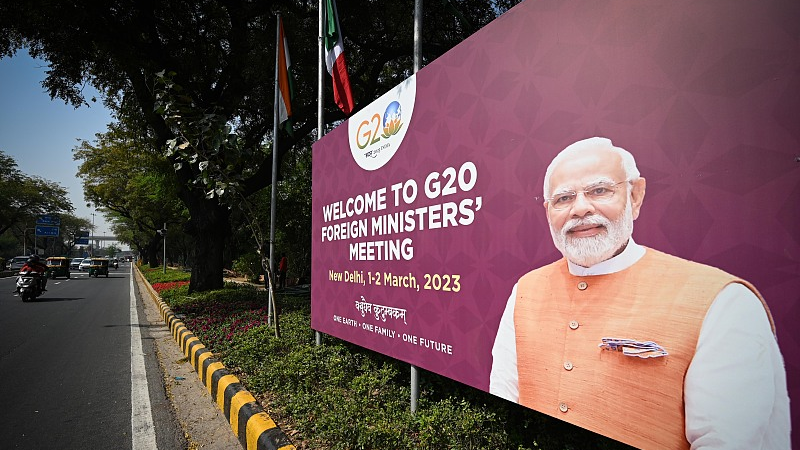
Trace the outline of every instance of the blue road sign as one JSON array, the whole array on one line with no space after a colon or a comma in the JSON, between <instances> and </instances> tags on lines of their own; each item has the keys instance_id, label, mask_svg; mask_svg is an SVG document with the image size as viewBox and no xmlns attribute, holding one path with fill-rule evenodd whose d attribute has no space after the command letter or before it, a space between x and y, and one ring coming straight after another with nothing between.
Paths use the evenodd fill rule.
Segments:
<instances>
[{"instance_id":1,"label":"blue road sign","mask_svg":"<svg viewBox=\"0 0 800 450\"><path fill-rule=\"evenodd\" d=\"M83 231L78 231L76 234L76 236L83 237L87 237L90 235L89 232L90 231L85 231L81 230Z\"/></svg>"},{"instance_id":2,"label":"blue road sign","mask_svg":"<svg viewBox=\"0 0 800 450\"><path fill-rule=\"evenodd\" d=\"M60 219L58 216L48 215L43 215L39 217L38 216L36 224L40 225L44 225L59 226L60 224Z\"/></svg>"},{"instance_id":3,"label":"blue road sign","mask_svg":"<svg viewBox=\"0 0 800 450\"><path fill-rule=\"evenodd\" d=\"M35 225L35 234L38 238L38 236L43 236L47 237L52 236L59 236L59 227L57 226Z\"/></svg>"},{"instance_id":4,"label":"blue road sign","mask_svg":"<svg viewBox=\"0 0 800 450\"><path fill-rule=\"evenodd\" d=\"M87 245L89 242L88 238L78 238L75 240L75 244L78 245Z\"/></svg>"}]
</instances>

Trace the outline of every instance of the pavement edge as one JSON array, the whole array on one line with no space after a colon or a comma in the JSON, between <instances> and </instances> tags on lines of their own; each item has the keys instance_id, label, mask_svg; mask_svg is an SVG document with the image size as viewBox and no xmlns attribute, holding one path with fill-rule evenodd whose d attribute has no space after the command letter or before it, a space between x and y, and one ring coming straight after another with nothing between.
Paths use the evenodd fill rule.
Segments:
<instances>
[{"instance_id":1,"label":"pavement edge","mask_svg":"<svg viewBox=\"0 0 800 450\"><path fill-rule=\"evenodd\" d=\"M147 281L138 267L134 266L136 275L147 289L150 297L159 309L162 317L174 339L217 405L228 421L233 432L245 450L296 450L294 446L285 434L261 407L253 396L245 388L237 377L229 372L224 366L176 316Z\"/></svg>"}]
</instances>

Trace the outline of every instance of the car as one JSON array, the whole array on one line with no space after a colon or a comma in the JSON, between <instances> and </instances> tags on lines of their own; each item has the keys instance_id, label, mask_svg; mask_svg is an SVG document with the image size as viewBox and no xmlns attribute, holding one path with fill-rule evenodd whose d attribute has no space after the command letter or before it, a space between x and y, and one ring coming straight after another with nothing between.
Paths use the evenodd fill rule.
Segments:
<instances>
[{"instance_id":1,"label":"car","mask_svg":"<svg viewBox=\"0 0 800 450\"><path fill-rule=\"evenodd\" d=\"M16 271L17 271L22 268L29 258L29 256L16 256L9 262L8 266L9 270Z\"/></svg>"},{"instance_id":2,"label":"car","mask_svg":"<svg viewBox=\"0 0 800 450\"><path fill-rule=\"evenodd\" d=\"M79 270L80 264L83 260L83 258L75 258L71 260L70 265L70 269Z\"/></svg>"},{"instance_id":3,"label":"car","mask_svg":"<svg viewBox=\"0 0 800 450\"><path fill-rule=\"evenodd\" d=\"M90 266L91 266L91 258L87 258L80 262L79 269L81 271L88 271Z\"/></svg>"}]
</instances>

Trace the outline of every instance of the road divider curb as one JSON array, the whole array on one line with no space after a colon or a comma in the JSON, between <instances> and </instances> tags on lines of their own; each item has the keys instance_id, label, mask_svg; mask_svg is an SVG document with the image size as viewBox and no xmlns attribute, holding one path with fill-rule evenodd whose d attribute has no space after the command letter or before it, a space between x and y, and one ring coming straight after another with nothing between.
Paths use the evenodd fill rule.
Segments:
<instances>
[{"instance_id":1,"label":"road divider curb","mask_svg":"<svg viewBox=\"0 0 800 450\"><path fill-rule=\"evenodd\" d=\"M159 309L164 322L168 325L171 334L218 406L229 422L232 430L245 450L294 450L295 446L258 403L252 394L248 392L237 377L229 372L171 310L140 272L139 268L134 265L137 276L148 291L150 297Z\"/></svg>"}]
</instances>

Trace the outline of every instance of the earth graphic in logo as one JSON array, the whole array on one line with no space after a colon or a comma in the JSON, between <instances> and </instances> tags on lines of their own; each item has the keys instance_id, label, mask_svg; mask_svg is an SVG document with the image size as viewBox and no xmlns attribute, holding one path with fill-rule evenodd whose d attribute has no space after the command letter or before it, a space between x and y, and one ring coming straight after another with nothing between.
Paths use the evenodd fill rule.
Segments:
<instances>
[{"instance_id":1,"label":"earth graphic in logo","mask_svg":"<svg viewBox=\"0 0 800 450\"><path fill-rule=\"evenodd\" d=\"M401 117L402 113L400 103L397 101L393 101L386 108L383 118L383 137L387 138L398 133L402 127Z\"/></svg>"},{"instance_id":2,"label":"earth graphic in logo","mask_svg":"<svg viewBox=\"0 0 800 450\"><path fill-rule=\"evenodd\" d=\"M406 134L412 125L416 96L416 76L412 75L376 100L351 116L347 121L349 146L354 160L362 169L370 171L377 170L386 165L401 148Z\"/></svg>"}]
</instances>

